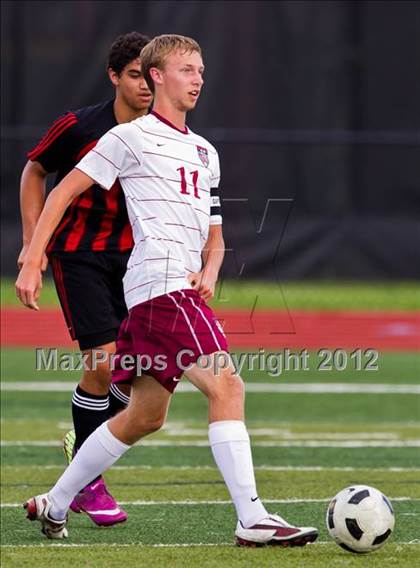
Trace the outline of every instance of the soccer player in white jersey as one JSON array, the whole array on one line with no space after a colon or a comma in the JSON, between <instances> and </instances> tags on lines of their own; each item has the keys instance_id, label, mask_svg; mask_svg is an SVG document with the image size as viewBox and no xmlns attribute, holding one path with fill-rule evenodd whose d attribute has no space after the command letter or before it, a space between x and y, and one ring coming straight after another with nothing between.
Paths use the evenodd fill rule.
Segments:
<instances>
[{"instance_id":1,"label":"soccer player in white jersey","mask_svg":"<svg viewBox=\"0 0 420 568\"><path fill-rule=\"evenodd\" d=\"M124 191L135 244L123 282L129 315L122 325L117 345L117 363L113 378L115 382L132 382L132 394L128 408L100 426L84 443L67 469L48 493L31 498L25 505L30 520L40 520L44 534L49 538L67 537L66 521L69 505L75 495L89 480L111 467L136 441L163 426L172 394L185 368L185 375L209 400L209 440L215 461L225 481L237 513L236 543L242 545L280 544L284 546L301 546L316 539L319 531L312 527L295 527L277 515L270 515L259 498L256 488L249 437L244 422L244 385L231 364L215 373L215 367L199 364L204 355L213 360L222 355L228 358L226 338L206 302L213 294L224 251L219 203L216 194L220 174L217 152L209 142L194 133L185 125L186 113L195 107L203 84L203 65L200 47L193 39L175 35L156 36L143 50L141 58L144 75L155 96L153 110L149 115L110 130L49 195L16 284L17 294L25 305L36 308L41 286L41 263L45 246L69 203L95 182L107 191L118 177ZM141 374L123 364L126 356L148 356L149 363Z\"/></svg>"}]
</instances>

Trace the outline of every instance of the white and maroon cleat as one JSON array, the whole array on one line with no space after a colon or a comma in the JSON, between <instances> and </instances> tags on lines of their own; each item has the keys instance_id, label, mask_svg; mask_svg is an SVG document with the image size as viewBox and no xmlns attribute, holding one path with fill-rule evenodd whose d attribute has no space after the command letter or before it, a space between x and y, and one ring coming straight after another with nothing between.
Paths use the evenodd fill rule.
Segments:
<instances>
[{"instance_id":1,"label":"white and maroon cleat","mask_svg":"<svg viewBox=\"0 0 420 568\"><path fill-rule=\"evenodd\" d=\"M237 546L241 546L258 547L268 545L277 545L285 547L303 546L316 540L318 536L318 530L313 527L296 527L291 525L278 515L270 515L253 526L245 529L239 521L235 533Z\"/></svg>"},{"instance_id":2,"label":"white and maroon cleat","mask_svg":"<svg viewBox=\"0 0 420 568\"><path fill-rule=\"evenodd\" d=\"M68 537L68 532L65 526L68 519L60 520L56 520L50 517L50 511L52 503L50 501L47 494L42 494L29 499L23 506L27 512L27 518L32 521L38 520L41 524L41 531L48 539L62 539Z\"/></svg>"}]
</instances>

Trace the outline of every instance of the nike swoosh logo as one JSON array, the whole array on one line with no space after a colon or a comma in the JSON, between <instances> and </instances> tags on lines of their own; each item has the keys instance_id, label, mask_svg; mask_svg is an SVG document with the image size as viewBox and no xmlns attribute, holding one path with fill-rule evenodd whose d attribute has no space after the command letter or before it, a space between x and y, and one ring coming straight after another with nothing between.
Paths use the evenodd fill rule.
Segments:
<instances>
[{"instance_id":1,"label":"nike swoosh logo","mask_svg":"<svg viewBox=\"0 0 420 568\"><path fill-rule=\"evenodd\" d=\"M121 512L119 508L114 508L116 509L108 510L101 510L95 511L89 510L90 515L91 514L102 515L111 516L119 514Z\"/></svg>"},{"instance_id":2,"label":"nike swoosh logo","mask_svg":"<svg viewBox=\"0 0 420 568\"><path fill-rule=\"evenodd\" d=\"M159 144L158 142L157 145L159 147L166 145L163 143Z\"/></svg>"},{"instance_id":3,"label":"nike swoosh logo","mask_svg":"<svg viewBox=\"0 0 420 568\"><path fill-rule=\"evenodd\" d=\"M254 502L260 498L257 496L255 498L251 498L251 501Z\"/></svg>"},{"instance_id":4,"label":"nike swoosh logo","mask_svg":"<svg viewBox=\"0 0 420 568\"><path fill-rule=\"evenodd\" d=\"M178 382L182 379L180 378L175 378L174 376L173 380L174 382Z\"/></svg>"}]
</instances>

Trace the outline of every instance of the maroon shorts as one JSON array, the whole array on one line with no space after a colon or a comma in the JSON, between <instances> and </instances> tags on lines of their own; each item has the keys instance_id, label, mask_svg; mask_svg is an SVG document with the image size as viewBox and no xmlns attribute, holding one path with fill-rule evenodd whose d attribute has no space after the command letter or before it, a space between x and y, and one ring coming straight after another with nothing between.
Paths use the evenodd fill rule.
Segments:
<instances>
[{"instance_id":1,"label":"maroon shorts","mask_svg":"<svg viewBox=\"0 0 420 568\"><path fill-rule=\"evenodd\" d=\"M201 355L207 355L215 352L228 350L227 341L222 329L213 312L195 290L188 289L169 293L139 304L130 310L129 315L121 325L117 341L117 348L112 379L113 383L130 382L137 376L144 374L152 376L168 391L173 392L187 366L196 362Z\"/></svg>"}]
</instances>

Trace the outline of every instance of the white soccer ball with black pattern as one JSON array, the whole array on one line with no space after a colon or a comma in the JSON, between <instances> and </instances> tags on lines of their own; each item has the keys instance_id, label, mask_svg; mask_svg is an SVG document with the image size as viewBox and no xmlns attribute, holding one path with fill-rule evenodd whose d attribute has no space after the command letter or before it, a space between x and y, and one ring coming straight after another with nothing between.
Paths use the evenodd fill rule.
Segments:
<instances>
[{"instance_id":1,"label":"white soccer ball with black pattern","mask_svg":"<svg viewBox=\"0 0 420 568\"><path fill-rule=\"evenodd\" d=\"M389 538L394 528L395 520L393 509L389 499L377 489L363 485L354 485L339 492L331 501L327 509L326 522L329 533L338 545L348 551L356 553L365 553L373 551L381 547Z\"/></svg>"}]
</instances>

